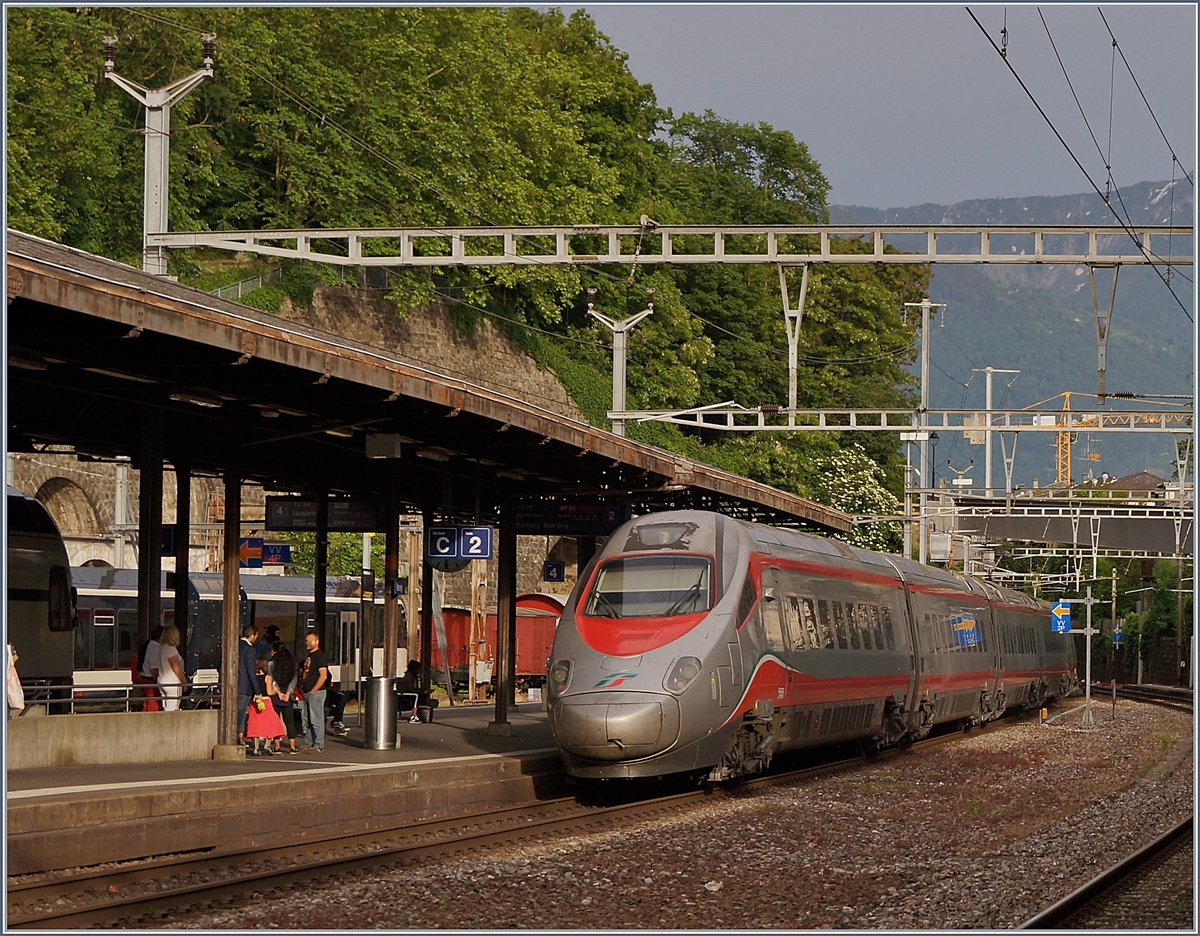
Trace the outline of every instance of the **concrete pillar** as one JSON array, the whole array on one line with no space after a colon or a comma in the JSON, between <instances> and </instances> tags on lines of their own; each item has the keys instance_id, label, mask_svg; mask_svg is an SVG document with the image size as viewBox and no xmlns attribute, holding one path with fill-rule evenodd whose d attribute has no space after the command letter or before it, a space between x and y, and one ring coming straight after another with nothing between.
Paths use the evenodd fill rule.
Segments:
<instances>
[{"instance_id":1,"label":"concrete pillar","mask_svg":"<svg viewBox=\"0 0 1200 936\"><path fill-rule=\"evenodd\" d=\"M161 621L161 579L163 472L163 417L161 409L154 409L145 413L140 440L138 466L140 472L138 534L139 538L138 571L138 645L149 638L152 628ZM127 660L119 660L118 666L126 666Z\"/></svg>"},{"instance_id":2,"label":"concrete pillar","mask_svg":"<svg viewBox=\"0 0 1200 936\"><path fill-rule=\"evenodd\" d=\"M241 619L240 606L239 551L241 501L241 479L239 466L235 460L225 466L224 489L225 511L223 533L223 592L221 638L221 668L220 677L221 697L217 744L213 751L213 758L219 760L235 760L244 758L244 749L237 744L237 674Z\"/></svg>"},{"instance_id":3,"label":"concrete pillar","mask_svg":"<svg viewBox=\"0 0 1200 936\"><path fill-rule=\"evenodd\" d=\"M501 506L497 548L497 627L496 660L498 672L495 705L495 720L487 726L490 735L511 735L512 727L508 720L508 708L512 703L515 687L516 596L517 590L517 538L515 530L515 505L513 499L506 499Z\"/></svg>"},{"instance_id":4,"label":"concrete pillar","mask_svg":"<svg viewBox=\"0 0 1200 936\"><path fill-rule=\"evenodd\" d=\"M383 666L382 675L386 677L396 676L396 649L398 642L399 602L394 586L399 574L400 533L399 528L399 478L393 474L389 487L385 523L385 556L383 622Z\"/></svg>"},{"instance_id":5,"label":"concrete pillar","mask_svg":"<svg viewBox=\"0 0 1200 936\"><path fill-rule=\"evenodd\" d=\"M406 534L408 538L408 584L405 600L406 645L410 659L419 658L419 634L420 606L418 602L421 577L421 548L423 531L410 530Z\"/></svg>"},{"instance_id":6,"label":"concrete pillar","mask_svg":"<svg viewBox=\"0 0 1200 936\"><path fill-rule=\"evenodd\" d=\"M320 642L320 647L328 653L329 649L326 645L326 612L328 553L328 493L322 490L317 496L314 583L314 626Z\"/></svg>"},{"instance_id":7,"label":"concrete pillar","mask_svg":"<svg viewBox=\"0 0 1200 936\"><path fill-rule=\"evenodd\" d=\"M190 627L188 602L190 565L189 545L190 535L191 467L188 459L176 457L174 461L176 481L176 519L174 531L175 563L174 620L180 632L179 650L186 670L187 660L187 646Z\"/></svg>"}]
</instances>

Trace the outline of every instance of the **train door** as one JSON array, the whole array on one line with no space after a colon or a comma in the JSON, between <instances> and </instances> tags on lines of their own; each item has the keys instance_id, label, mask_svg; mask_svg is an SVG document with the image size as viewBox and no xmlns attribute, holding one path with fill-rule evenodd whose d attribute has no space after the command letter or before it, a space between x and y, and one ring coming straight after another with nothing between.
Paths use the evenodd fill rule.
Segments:
<instances>
[{"instance_id":1,"label":"train door","mask_svg":"<svg viewBox=\"0 0 1200 936\"><path fill-rule=\"evenodd\" d=\"M781 593L779 570L771 568L763 568L763 595L761 616L767 651L783 663L783 672L776 688L774 700L776 704L786 704L793 697L793 671L791 667L791 642L786 628L785 615L783 611L783 597Z\"/></svg>"},{"instance_id":2,"label":"train door","mask_svg":"<svg viewBox=\"0 0 1200 936\"><path fill-rule=\"evenodd\" d=\"M356 684L362 671L362 629L359 625L359 616L357 611L341 611L339 615L340 647L338 680L343 691L347 691L350 686Z\"/></svg>"}]
</instances>

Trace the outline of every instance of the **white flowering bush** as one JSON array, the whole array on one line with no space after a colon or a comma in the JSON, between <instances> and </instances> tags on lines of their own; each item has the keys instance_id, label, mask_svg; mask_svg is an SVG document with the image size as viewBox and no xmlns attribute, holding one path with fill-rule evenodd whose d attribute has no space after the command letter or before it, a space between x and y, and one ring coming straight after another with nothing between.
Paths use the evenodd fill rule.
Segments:
<instances>
[{"instance_id":1,"label":"white flowering bush","mask_svg":"<svg viewBox=\"0 0 1200 936\"><path fill-rule=\"evenodd\" d=\"M815 499L831 507L856 516L896 515L901 513L901 503L884 485L884 471L858 443L849 443L829 456L819 459L812 485ZM843 538L853 545L878 551L899 552L902 547L902 527L897 521L858 524Z\"/></svg>"}]
</instances>

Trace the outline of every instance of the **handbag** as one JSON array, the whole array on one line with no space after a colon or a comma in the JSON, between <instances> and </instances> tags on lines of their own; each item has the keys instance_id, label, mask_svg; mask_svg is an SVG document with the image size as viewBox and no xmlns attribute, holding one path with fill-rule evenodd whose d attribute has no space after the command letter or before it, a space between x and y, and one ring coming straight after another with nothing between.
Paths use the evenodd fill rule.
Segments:
<instances>
[{"instance_id":1,"label":"handbag","mask_svg":"<svg viewBox=\"0 0 1200 936\"><path fill-rule=\"evenodd\" d=\"M7 644L7 688L9 708L21 712L25 707L24 693L19 678L13 658L14 652L12 645Z\"/></svg>"}]
</instances>

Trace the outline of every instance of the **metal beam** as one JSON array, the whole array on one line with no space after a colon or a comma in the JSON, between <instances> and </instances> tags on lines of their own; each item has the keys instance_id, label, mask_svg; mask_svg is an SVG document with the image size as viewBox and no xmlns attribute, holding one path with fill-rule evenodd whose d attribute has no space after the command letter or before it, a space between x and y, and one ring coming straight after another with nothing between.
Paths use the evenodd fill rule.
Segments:
<instances>
[{"instance_id":1,"label":"metal beam","mask_svg":"<svg viewBox=\"0 0 1200 936\"><path fill-rule=\"evenodd\" d=\"M1152 247L1155 239L1174 249L1193 235L1191 226L1142 225L1132 229L1137 243L1122 230L1102 225L838 225L661 225L645 228L635 225L564 225L505 227L405 227L370 229L295 229L147 234L147 247L203 247L348 266L428 267L441 266L493 266L634 263L643 264L886 263L1089 264L1093 263L1193 265L1192 254L1157 255ZM845 253L839 239L862 237L868 252Z\"/></svg>"}]
</instances>

